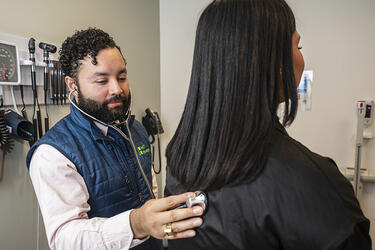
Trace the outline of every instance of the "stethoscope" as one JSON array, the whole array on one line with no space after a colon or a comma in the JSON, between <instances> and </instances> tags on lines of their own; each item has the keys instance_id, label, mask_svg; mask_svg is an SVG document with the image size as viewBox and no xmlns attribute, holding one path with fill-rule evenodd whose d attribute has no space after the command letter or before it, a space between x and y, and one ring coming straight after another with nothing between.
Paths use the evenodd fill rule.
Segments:
<instances>
[{"instance_id":1,"label":"stethoscope","mask_svg":"<svg viewBox=\"0 0 375 250\"><path fill-rule=\"evenodd\" d=\"M136 157L137 165L140 172L147 186L147 188L152 199L156 198L155 197L154 193L153 193L151 185L147 178L138 156L131 132L129 128L128 121L131 115L131 103L128 110L126 114L126 118L124 122L120 123L121 124L125 123L129 136L126 136L121 129L114 125L106 123L92 116L84 111L78 107L72 99L71 96L73 92L78 91L77 89L74 89L69 91L69 93L68 98L71 104L76 108L83 114L93 120L107 127L109 127L115 130L125 139L129 139L130 143L131 143L132 149ZM129 92L130 94L130 89Z\"/></svg>"}]
</instances>

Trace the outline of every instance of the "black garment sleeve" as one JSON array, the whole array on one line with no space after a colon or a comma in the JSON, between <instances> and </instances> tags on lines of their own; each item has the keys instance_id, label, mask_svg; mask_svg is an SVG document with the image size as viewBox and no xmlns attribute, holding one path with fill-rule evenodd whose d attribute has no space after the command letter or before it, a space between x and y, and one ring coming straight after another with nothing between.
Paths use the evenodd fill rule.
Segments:
<instances>
[{"instance_id":1,"label":"black garment sleeve","mask_svg":"<svg viewBox=\"0 0 375 250\"><path fill-rule=\"evenodd\" d=\"M369 221L363 221L363 222L356 224L354 228L353 233L335 250L372 250L371 241L371 239L368 233L369 231Z\"/></svg>"}]
</instances>

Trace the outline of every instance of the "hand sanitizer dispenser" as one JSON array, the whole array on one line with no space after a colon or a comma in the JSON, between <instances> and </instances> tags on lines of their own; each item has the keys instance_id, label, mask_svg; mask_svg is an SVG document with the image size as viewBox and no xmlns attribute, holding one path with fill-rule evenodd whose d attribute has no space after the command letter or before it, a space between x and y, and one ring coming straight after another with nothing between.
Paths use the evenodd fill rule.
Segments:
<instances>
[{"instance_id":1,"label":"hand sanitizer dispenser","mask_svg":"<svg viewBox=\"0 0 375 250\"><path fill-rule=\"evenodd\" d=\"M313 71L311 70L305 70L302 75L301 80L297 89L297 93L299 102L299 108L303 111L311 111L312 107L312 91Z\"/></svg>"}]
</instances>

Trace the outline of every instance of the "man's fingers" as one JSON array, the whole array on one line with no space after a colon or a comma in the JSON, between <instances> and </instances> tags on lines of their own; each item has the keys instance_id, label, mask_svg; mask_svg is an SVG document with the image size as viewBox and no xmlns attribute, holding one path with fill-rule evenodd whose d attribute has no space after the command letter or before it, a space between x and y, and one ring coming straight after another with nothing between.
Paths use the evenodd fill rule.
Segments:
<instances>
[{"instance_id":1,"label":"man's fingers","mask_svg":"<svg viewBox=\"0 0 375 250\"><path fill-rule=\"evenodd\" d=\"M198 227L202 225L203 221L201 218L192 218L187 220L175 222L174 221L171 225L172 233L180 233L186 231L187 231L196 227Z\"/></svg>"},{"instance_id":2,"label":"man's fingers","mask_svg":"<svg viewBox=\"0 0 375 250\"><path fill-rule=\"evenodd\" d=\"M181 232L177 233L174 233L170 236L166 235L162 238L170 240L176 239L189 238L190 238L195 236L196 234L197 233L193 230L188 230L186 231Z\"/></svg>"},{"instance_id":3,"label":"man's fingers","mask_svg":"<svg viewBox=\"0 0 375 250\"><path fill-rule=\"evenodd\" d=\"M170 222L175 223L173 222L181 221L187 219L191 217L201 216L203 213L203 208L199 206L195 206L191 208L174 209L160 213L159 221L163 224L169 223Z\"/></svg>"},{"instance_id":4,"label":"man's fingers","mask_svg":"<svg viewBox=\"0 0 375 250\"><path fill-rule=\"evenodd\" d=\"M157 201L152 204L152 209L155 211L164 211L175 208L180 205L186 203L186 202L189 197L191 198L195 197L195 194L191 192L187 192L189 193L182 193L184 194L170 196L165 198L158 199L154 200Z\"/></svg>"},{"instance_id":5,"label":"man's fingers","mask_svg":"<svg viewBox=\"0 0 375 250\"><path fill-rule=\"evenodd\" d=\"M202 219L196 217L202 215L204 210L201 206L196 206L189 208L176 208L187 201L187 199L195 197L195 193L184 193L184 194L172 196L166 198L150 200L141 207L135 210L136 211L130 214L133 215L131 222L133 221L132 228L135 235L150 235L156 238L161 238L172 239L193 237L196 233L192 229L201 225L202 223ZM137 225L142 225L138 229ZM170 226L172 223L172 232Z\"/></svg>"}]
</instances>

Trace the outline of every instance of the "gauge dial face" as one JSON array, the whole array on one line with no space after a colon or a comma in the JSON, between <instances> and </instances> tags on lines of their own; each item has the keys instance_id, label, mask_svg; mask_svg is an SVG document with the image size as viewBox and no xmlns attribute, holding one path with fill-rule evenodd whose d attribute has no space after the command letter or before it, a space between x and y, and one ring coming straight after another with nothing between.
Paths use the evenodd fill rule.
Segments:
<instances>
[{"instance_id":1,"label":"gauge dial face","mask_svg":"<svg viewBox=\"0 0 375 250\"><path fill-rule=\"evenodd\" d=\"M18 68L17 53L16 48L15 46L6 44L0 43L0 82L17 82L18 80Z\"/></svg>"}]
</instances>

